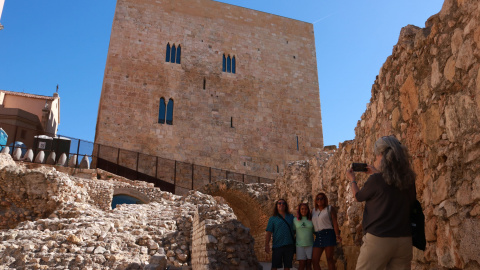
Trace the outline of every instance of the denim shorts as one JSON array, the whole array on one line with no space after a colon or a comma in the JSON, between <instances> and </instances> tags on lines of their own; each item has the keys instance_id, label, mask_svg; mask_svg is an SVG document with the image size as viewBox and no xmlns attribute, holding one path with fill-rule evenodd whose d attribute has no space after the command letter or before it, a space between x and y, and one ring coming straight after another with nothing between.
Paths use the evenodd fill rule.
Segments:
<instances>
[{"instance_id":1,"label":"denim shorts","mask_svg":"<svg viewBox=\"0 0 480 270\"><path fill-rule=\"evenodd\" d=\"M334 229L326 229L319 231L315 232L315 238L314 242L313 247L321 247L336 246L336 235L334 231Z\"/></svg>"}]
</instances>

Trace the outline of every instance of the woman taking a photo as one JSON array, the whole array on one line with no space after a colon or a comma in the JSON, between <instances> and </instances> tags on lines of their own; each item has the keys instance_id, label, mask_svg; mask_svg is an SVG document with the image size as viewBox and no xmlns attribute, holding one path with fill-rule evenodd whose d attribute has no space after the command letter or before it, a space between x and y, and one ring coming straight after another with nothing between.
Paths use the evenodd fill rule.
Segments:
<instances>
[{"instance_id":1,"label":"woman taking a photo","mask_svg":"<svg viewBox=\"0 0 480 270\"><path fill-rule=\"evenodd\" d=\"M294 225L294 229L296 232L296 257L299 262L299 270L311 270L313 238L313 234L314 232L311 213L307 203L300 203L297 210L297 217L293 220Z\"/></svg>"},{"instance_id":2,"label":"woman taking a photo","mask_svg":"<svg viewBox=\"0 0 480 270\"><path fill-rule=\"evenodd\" d=\"M325 251L328 267L329 270L335 270L334 252L334 248L336 245L336 240L341 241L337 220L337 213L328 203L328 199L324 193L319 193L315 198L315 206L312 215L312 220L315 232L315 240L313 246L313 250L312 261L314 270L320 270L320 259L323 251Z\"/></svg>"},{"instance_id":3,"label":"woman taking a photo","mask_svg":"<svg viewBox=\"0 0 480 270\"><path fill-rule=\"evenodd\" d=\"M347 177L351 182L353 197L360 202L366 201L362 224L364 234L356 269L366 269L370 270L381 269L411 269L410 263L412 258L412 243L410 217L410 210L415 199L415 174L410 166L407 149L393 136L385 136L375 141L374 150L376 158L373 166L368 164L366 173L370 175L361 190L358 188L353 169L347 170Z\"/></svg>"}]
</instances>

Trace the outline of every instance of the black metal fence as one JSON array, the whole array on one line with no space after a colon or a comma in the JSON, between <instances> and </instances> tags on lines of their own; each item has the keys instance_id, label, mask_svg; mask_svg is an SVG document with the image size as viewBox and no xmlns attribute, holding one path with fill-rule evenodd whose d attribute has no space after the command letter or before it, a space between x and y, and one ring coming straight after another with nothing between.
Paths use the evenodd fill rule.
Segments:
<instances>
[{"instance_id":1,"label":"black metal fence","mask_svg":"<svg viewBox=\"0 0 480 270\"><path fill-rule=\"evenodd\" d=\"M40 151L44 151L45 160L50 153L55 152L55 165L59 161L61 154L65 153L67 160L66 165L76 155L76 162L70 166L79 167L81 161L85 156L88 160L91 168L98 168L131 179L140 180L152 183L163 190L175 193L199 188L209 183L224 179L229 179L247 183L273 183L273 179L266 178L210 167L198 165L141 153L94 143L68 136L60 135L45 137L41 131L22 128L1 123L0 127L7 129L12 136L8 138L7 143L0 143L1 149L8 145L12 155L17 147L21 149L23 159L28 149L32 149L34 156L32 162Z\"/></svg>"},{"instance_id":2,"label":"black metal fence","mask_svg":"<svg viewBox=\"0 0 480 270\"><path fill-rule=\"evenodd\" d=\"M174 192L180 190L190 190L199 188L209 183L224 179L229 179L247 183L273 183L273 179L266 178L210 167L198 165L141 153L99 144L94 144L94 148L93 155L94 159L93 166L116 174L131 179L140 180L153 183L163 190Z\"/></svg>"}]
</instances>

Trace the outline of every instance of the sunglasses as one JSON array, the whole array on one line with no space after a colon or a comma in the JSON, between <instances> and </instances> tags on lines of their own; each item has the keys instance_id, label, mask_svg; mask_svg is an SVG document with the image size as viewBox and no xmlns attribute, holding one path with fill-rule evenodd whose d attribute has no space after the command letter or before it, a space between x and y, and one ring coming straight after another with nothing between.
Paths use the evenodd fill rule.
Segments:
<instances>
[{"instance_id":1,"label":"sunglasses","mask_svg":"<svg viewBox=\"0 0 480 270\"><path fill-rule=\"evenodd\" d=\"M284 202L277 202L277 205L286 205L286 203Z\"/></svg>"},{"instance_id":2,"label":"sunglasses","mask_svg":"<svg viewBox=\"0 0 480 270\"><path fill-rule=\"evenodd\" d=\"M316 200L324 200L326 198L324 197L317 197Z\"/></svg>"}]
</instances>

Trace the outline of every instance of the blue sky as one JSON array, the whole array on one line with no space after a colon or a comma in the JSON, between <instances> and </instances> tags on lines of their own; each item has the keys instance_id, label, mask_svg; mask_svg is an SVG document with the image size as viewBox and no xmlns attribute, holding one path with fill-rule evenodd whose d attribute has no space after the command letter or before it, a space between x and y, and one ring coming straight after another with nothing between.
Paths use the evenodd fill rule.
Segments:
<instances>
[{"instance_id":1,"label":"blue sky","mask_svg":"<svg viewBox=\"0 0 480 270\"><path fill-rule=\"evenodd\" d=\"M91 141L94 139L96 120L116 0L90 0L76 1L54 0L43 1L29 0L6 0L0 22L5 28L0 31L0 89L52 96L58 83L61 100L61 121L59 127L59 134ZM437 0L367 0L363 1L343 0L330 1L322 0L227 0L222 2L270 13L307 22L314 23L324 141L324 145L333 145L355 138L354 129L371 97L371 87L384 61L391 53L402 27L411 24L422 27L427 19L440 11L443 1Z\"/></svg>"}]
</instances>

